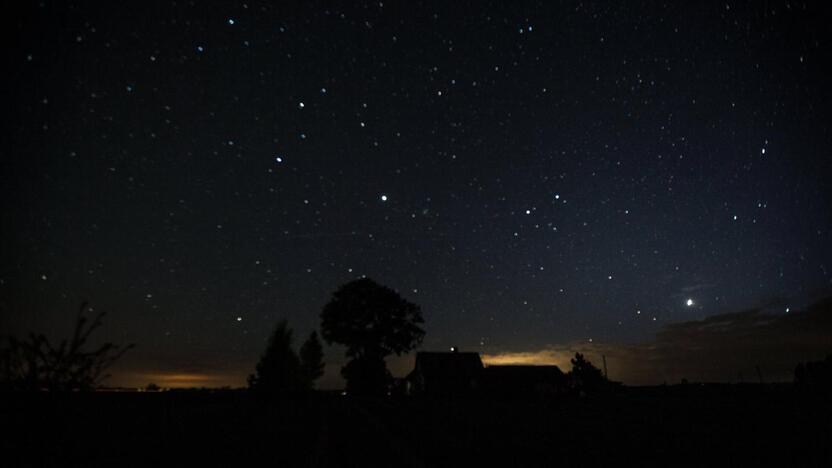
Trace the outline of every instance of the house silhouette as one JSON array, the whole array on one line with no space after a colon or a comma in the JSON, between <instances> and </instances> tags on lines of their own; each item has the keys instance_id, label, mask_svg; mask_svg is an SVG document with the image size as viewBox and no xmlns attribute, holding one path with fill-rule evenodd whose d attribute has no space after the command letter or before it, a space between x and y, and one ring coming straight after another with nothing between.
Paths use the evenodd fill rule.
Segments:
<instances>
[{"instance_id":1,"label":"house silhouette","mask_svg":"<svg viewBox=\"0 0 832 468\"><path fill-rule=\"evenodd\" d=\"M418 352L416 358L414 369L407 377L409 385L409 393L413 395L438 396L455 396L472 394L479 390L483 367L479 354L474 352L459 352L455 350L450 352Z\"/></svg>"},{"instance_id":2,"label":"house silhouette","mask_svg":"<svg viewBox=\"0 0 832 468\"><path fill-rule=\"evenodd\" d=\"M406 377L408 393L415 396L442 397L467 396L489 396L507 398L545 397L552 396L566 392L568 387L568 377L555 365L500 365L484 366L478 353L474 352L460 352L453 348L450 352L418 352L413 371Z\"/></svg>"}]
</instances>

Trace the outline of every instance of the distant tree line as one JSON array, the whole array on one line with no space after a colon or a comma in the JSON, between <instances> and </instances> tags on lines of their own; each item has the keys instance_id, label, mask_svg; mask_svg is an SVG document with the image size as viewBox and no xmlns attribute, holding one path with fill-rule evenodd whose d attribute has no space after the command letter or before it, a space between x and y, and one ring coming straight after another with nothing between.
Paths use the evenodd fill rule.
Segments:
<instances>
[{"instance_id":1,"label":"distant tree line","mask_svg":"<svg viewBox=\"0 0 832 468\"><path fill-rule=\"evenodd\" d=\"M796 367L794 373L794 380L795 386L801 389L807 389L828 390L832 389L832 353L823 360L819 361L812 361L804 363L799 363Z\"/></svg>"}]
</instances>

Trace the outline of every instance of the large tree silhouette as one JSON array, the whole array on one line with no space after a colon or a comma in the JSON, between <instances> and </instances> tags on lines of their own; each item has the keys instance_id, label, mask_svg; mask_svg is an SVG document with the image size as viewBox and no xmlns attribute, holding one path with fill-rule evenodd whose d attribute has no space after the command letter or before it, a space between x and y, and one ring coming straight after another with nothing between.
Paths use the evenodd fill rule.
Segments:
<instances>
[{"instance_id":1,"label":"large tree silhouette","mask_svg":"<svg viewBox=\"0 0 832 468\"><path fill-rule=\"evenodd\" d=\"M317 333L313 332L300 348L300 356L292 348L293 333L286 320L282 320L277 325L271 335L265 350L256 366L256 373L249 376L248 381L250 389L264 393L287 395L292 395L306 392L312 389L315 381L323 374L323 353L321 345L317 337Z\"/></svg>"},{"instance_id":2,"label":"large tree silhouette","mask_svg":"<svg viewBox=\"0 0 832 468\"><path fill-rule=\"evenodd\" d=\"M304 377L307 381L310 388L314 387L314 382L323 375L324 371L323 354L322 346L315 331L313 331L301 347L299 352L300 364Z\"/></svg>"},{"instance_id":3,"label":"large tree silhouette","mask_svg":"<svg viewBox=\"0 0 832 468\"><path fill-rule=\"evenodd\" d=\"M249 385L252 390L268 393L278 393L282 394L295 393L303 390L304 385L301 371L299 358L292 348L292 331L285 320L281 320L277 325L271 335L265 350L256 366L256 374L249 376Z\"/></svg>"},{"instance_id":4,"label":"large tree silhouette","mask_svg":"<svg viewBox=\"0 0 832 468\"><path fill-rule=\"evenodd\" d=\"M332 299L323 307L321 330L323 338L330 344L337 343L346 346L346 356L352 359L341 371L347 382L347 391L354 394L380 395L386 392L390 377L383 359L391 354L402 355L420 344L425 332L419 325L424 322L419 306L404 300L398 293L367 278L363 278L345 284L332 294Z\"/></svg>"}]
</instances>

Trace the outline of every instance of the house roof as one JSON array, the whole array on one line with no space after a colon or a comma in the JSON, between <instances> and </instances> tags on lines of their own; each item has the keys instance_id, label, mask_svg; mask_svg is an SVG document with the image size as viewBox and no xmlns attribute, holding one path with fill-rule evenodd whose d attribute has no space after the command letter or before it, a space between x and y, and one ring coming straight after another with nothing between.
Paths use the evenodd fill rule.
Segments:
<instances>
[{"instance_id":1,"label":"house roof","mask_svg":"<svg viewBox=\"0 0 832 468\"><path fill-rule=\"evenodd\" d=\"M425 376L433 378L458 378L462 376L472 377L478 374L483 368L479 354L474 352L419 352L416 356L416 360L414 372L418 372Z\"/></svg>"},{"instance_id":2,"label":"house roof","mask_svg":"<svg viewBox=\"0 0 832 468\"><path fill-rule=\"evenodd\" d=\"M555 365L496 365L486 367L484 371L485 375L489 378L515 382L524 382L536 381L541 382L545 381L560 380L564 378L565 374Z\"/></svg>"}]
</instances>

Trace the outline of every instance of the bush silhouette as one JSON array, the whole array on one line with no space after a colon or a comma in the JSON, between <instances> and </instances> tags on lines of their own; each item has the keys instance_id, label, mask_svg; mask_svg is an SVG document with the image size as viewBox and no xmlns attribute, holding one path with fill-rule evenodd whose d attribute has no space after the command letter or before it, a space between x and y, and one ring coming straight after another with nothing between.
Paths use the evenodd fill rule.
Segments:
<instances>
[{"instance_id":1,"label":"bush silhouette","mask_svg":"<svg viewBox=\"0 0 832 468\"><path fill-rule=\"evenodd\" d=\"M832 389L832 353L821 361L812 361L805 363L800 363L796 366L794 374L794 382L797 387L803 389Z\"/></svg>"},{"instance_id":2,"label":"bush silhouette","mask_svg":"<svg viewBox=\"0 0 832 468\"><path fill-rule=\"evenodd\" d=\"M419 325L423 323L420 307L403 299L398 293L367 278L363 278L343 285L333 293L332 299L324 307L321 314L321 333L327 343L338 343L347 346L346 356L352 359L341 371L347 382L347 391L351 393L377 395L385 394L390 377L383 359L391 354L399 355L409 351L422 342L424 332Z\"/></svg>"},{"instance_id":3,"label":"bush silhouette","mask_svg":"<svg viewBox=\"0 0 832 468\"><path fill-rule=\"evenodd\" d=\"M569 374L577 390L583 391L589 393L596 392L605 388L608 383L601 370L594 366L590 361L586 360L581 353L576 353L574 358L571 359L572 369Z\"/></svg>"},{"instance_id":4,"label":"bush silhouette","mask_svg":"<svg viewBox=\"0 0 832 468\"><path fill-rule=\"evenodd\" d=\"M107 342L92 350L86 350L90 335L101 326L105 312L100 312L90 320L84 314L92 310L85 302L80 306L71 340L63 339L58 346L53 346L43 334L30 333L27 340L20 341L13 337L8 338L7 345L0 350L0 388L8 390L41 391L85 391L94 389L110 375L105 373L109 367L134 345L123 346Z\"/></svg>"}]
</instances>

